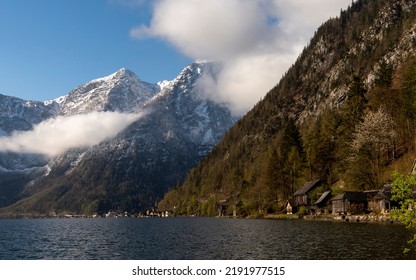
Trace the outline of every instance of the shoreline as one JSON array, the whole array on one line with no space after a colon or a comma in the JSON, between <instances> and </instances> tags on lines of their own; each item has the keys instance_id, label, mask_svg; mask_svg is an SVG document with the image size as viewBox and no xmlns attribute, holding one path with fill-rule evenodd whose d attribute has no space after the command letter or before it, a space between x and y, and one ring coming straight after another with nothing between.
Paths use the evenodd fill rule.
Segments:
<instances>
[{"instance_id":1,"label":"shoreline","mask_svg":"<svg viewBox=\"0 0 416 280\"><path fill-rule=\"evenodd\" d=\"M296 214L291 215L283 214L276 215L270 214L272 215L267 215L262 218L266 219L289 220L321 221L338 222L363 223L395 223L400 224L399 222L392 220L388 214L378 214L380 215L372 214L350 215L330 215L332 214L324 215L308 215L300 216Z\"/></svg>"},{"instance_id":2,"label":"shoreline","mask_svg":"<svg viewBox=\"0 0 416 280\"><path fill-rule=\"evenodd\" d=\"M316 221L338 222L361 223L388 223L401 224L397 221L392 220L388 214L372 214L350 215L334 215L330 214L318 215L303 215L303 216L296 214L269 214L267 215L260 215L243 217L241 216L211 216L211 218L240 219L259 219L282 220ZM11 219L15 219L19 220L24 219L108 219L143 218L175 218L174 216L164 217L142 216L135 215L125 216L115 216L111 217L88 215L60 215L52 216L54 215L31 214L18 214L14 215L0 215L0 220ZM176 216L179 217L200 217L198 216Z\"/></svg>"}]
</instances>

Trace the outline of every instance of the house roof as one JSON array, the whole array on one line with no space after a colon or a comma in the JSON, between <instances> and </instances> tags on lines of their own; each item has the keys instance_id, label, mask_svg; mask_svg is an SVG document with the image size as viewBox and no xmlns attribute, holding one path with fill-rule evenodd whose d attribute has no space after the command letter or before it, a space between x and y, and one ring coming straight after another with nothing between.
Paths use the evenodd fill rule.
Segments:
<instances>
[{"instance_id":1,"label":"house roof","mask_svg":"<svg viewBox=\"0 0 416 280\"><path fill-rule=\"evenodd\" d=\"M339 194L332 198L334 199L331 200L343 200L344 198L344 193L340 193L342 194Z\"/></svg>"},{"instance_id":2,"label":"house roof","mask_svg":"<svg viewBox=\"0 0 416 280\"><path fill-rule=\"evenodd\" d=\"M356 202L363 202L367 201L367 198L365 193L363 192L358 192L349 191L345 192L336 196L332 199L333 201L338 200L346 200Z\"/></svg>"},{"instance_id":3,"label":"house roof","mask_svg":"<svg viewBox=\"0 0 416 280\"><path fill-rule=\"evenodd\" d=\"M327 191L323 193L320 197L314 204L317 205L328 199L330 196L331 191Z\"/></svg>"},{"instance_id":4,"label":"house roof","mask_svg":"<svg viewBox=\"0 0 416 280\"><path fill-rule=\"evenodd\" d=\"M294 193L294 196L300 195L304 195L308 193L311 190L317 186L321 183L321 180L319 179L317 180L308 182L304 185L298 190Z\"/></svg>"},{"instance_id":5,"label":"house roof","mask_svg":"<svg viewBox=\"0 0 416 280\"><path fill-rule=\"evenodd\" d=\"M368 200L374 199L376 195L381 191L379 190L371 190L367 191L364 191L365 194Z\"/></svg>"},{"instance_id":6,"label":"house roof","mask_svg":"<svg viewBox=\"0 0 416 280\"><path fill-rule=\"evenodd\" d=\"M385 185L377 194L377 195L373 198L377 200L382 199L391 199L392 193L391 194L392 188L393 187L389 184L387 185Z\"/></svg>"}]
</instances>

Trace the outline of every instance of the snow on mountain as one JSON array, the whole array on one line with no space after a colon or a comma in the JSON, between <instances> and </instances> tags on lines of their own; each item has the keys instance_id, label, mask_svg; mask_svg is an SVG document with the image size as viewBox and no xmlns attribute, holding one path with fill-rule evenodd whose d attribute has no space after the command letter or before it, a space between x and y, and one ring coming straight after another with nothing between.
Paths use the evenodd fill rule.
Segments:
<instances>
[{"instance_id":1,"label":"snow on mountain","mask_svg":"<svg viewBox=\"0 0 416 280\"><path fill-rule=\"evenodd\" d=\"M86 113L94 111L114 111L130 113L135 111L141 105L148 100L159 91L160 87L142 81L131 71L124 68L108 76L93 80L85 84L78 87L61 100L60 115L69 115Z\"/></svg>"},{"instance_id":2,"label":"snow on mountain","mask_svg":"<svg viewBox=\"0 0 416 280\"><path fill-rule=\"evenodd\" d=\"M216 64L208 62L201 62L199 63L194 63L188 66L166 87L158 94L153 97L146 105L148 107L156 107L156 111L160 114L159 118L168 118L168 122L171 122L172 127L170 131L183 132L188 141L208 148L208 150L219 141L226 131L238 118L232 116L228 108L208 100L201 94L196 86L196 82L203 74L207 75L215 75Z\"/></svg>"},{"instance_id":3,"label":"snow on mountain","mask_svg":"<svg viewBox=\"0 0 416 280\"><path fill-rule=\"evenodd\" d=\"M143 109L148 112L143 118L133 123L115 137L90 148L76 148L56 157L42 165L40 175L24 187L20 197L30 198L35 193L34 200L30 203L34 210L43 209L44 196L48 196L55 210L68 211L107 211L112 209L139 211L154 204L168 189L182 181L189 170L197 164L213 147L236 120L227 108L207 100L197 91L196 82L201 76L215 74L214 64L209 62L200 62L189 65L173 81L163 81L153 85L142 81L132 72L124 68L111 75L91 81L78 87L65 96L41 103L44 107L58 108L54 115L68 115L81 114L98 111L136 112ZM80 209L88 205L89 209ZM10 169L10 164L5 168ZM59 201L59 205L54 202Z\"/></svg>"},{"instance_id":4,"label":"snow on mountain","mask_svg":"<svg viewBox=\"0 0 416 280\"><path fill-rule=\"evenodd\" d=\"M156 84L159 86L160 90L161 91L165 89L166 87L170 85L171 81L165 80L161 81L160 81Z\"/></svg>"},{"instance_id":5,"label":"snow on mountain","mask_svg":"<svg viewBox=\"0 0 416 280\"><path fill-rule=\"evenodd\" d=\"M50 100L44 101L44 105L47 106L48 106L54 103L54 102L59 105L60 105L64 102L67 97L67 95L63 95L65 96L61 96L52 100Z\"/></svg>"},{"instance_id":6,"label":"snow on mountain","mask_svg":"<svg viewBox=\"0 0 416 280\"><path fill-rule=\"evenodd\" d=\"M33 126L45 120L55 116L58 112L56 107L54 105L46 106L42 102L26 101L13 97L0 95L0 138L4 137L8 137L13 133L19 131L26 131L31 130ZM48 162L42 155L26 154L21 154L6 152L2 152L0 146L0 167L10 170L23 170L27 168L39 167L44 165Z\"/></svg>"},{"instance_id":7,"label":"snow on mountain","mask_svg":"<svg viewBox=\"0 0 416 280\"><path fill-rule=\"evenodd\" d=\"M49 118L56 116L58 113L59 108L56 103L43 104L43 102L33 101L27 101L14 97L2 95L0 93L0 135L10 135L14 131L25 131L31 129L35 125Z\"/></svg>"}]
</instances>

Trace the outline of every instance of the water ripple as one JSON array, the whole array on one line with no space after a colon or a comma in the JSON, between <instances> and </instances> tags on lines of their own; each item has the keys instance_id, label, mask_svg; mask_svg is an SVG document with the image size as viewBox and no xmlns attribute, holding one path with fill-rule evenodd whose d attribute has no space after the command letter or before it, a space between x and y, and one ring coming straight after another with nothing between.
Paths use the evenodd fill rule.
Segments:
<instances>
[{"instance_id":1,"label":"water ripple","mask_svg":"<svg viewBox=\"0 0 416 280\"><path fill-rule=\"evenodd\" d=\"M402 252L410 233L399 225L342 223L307 221L254 220L244 219L186 218L170 218L168 219L55 219L33 220L0 220L0 259L120 259L124 260L133 259L393 259L416 258L415 256L404 256Z\"/></svg>"}]
</instances>

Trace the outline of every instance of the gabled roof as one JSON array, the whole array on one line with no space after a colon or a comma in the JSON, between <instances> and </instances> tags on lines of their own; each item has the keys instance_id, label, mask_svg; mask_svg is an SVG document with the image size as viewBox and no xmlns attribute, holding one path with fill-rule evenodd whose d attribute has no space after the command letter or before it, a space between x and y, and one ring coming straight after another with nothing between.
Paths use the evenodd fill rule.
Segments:
<instances>
[{"instance_id":1,"label":"gabled roof","mask_svg":"<svg viewBox=\"0 0 416 280\"><path fill-rule=\"evenodd\" d=\"M368 191L364 191L365 195L366 195L368 200L374 199L376 195L381 191L379 190L366 190Z\"/></svg>"},{"instance_id":2,"label":"gabled roof","mask_svg":"<svg viewBox=\"0 0 416 280\"><path fill-rule=\"evenodd\" d=\"M334 199L331 200L335 201L333 200L343 200L344 198L344 193L340 193L342 194L339 194L332 198Z\"/></svg>"},{"instance_id":3,"label":"gabled roof","mask_svg":"<svg viewBox=\"0 0 416 280\"><path fill-rule=\"evenodd\" d=\"M356 202L366 202L367 200L366 194L363 192L359 192L347 191L336 196L332 199L333 201L338 200L346 200Z\"/></svg>"},{"instance_id":4,"label":"gabled roof","mask_svg":"<svg viewBox=\"0 0 416 280\"><path fill-rule=\"evenodd\" d=\"M304 195L306 194L321 183L321 180L319 179L317 180L308 182L304 185L298 190L294 193L294 196L300 195Z\"/></svg>"},{"instance_id":5,"label":"gabled roof","mask_svg":"<svg viewBox=\"0 0 416 280\"><path fill-rule=\"evenodd\" d=\"M328 199L330 196L331 191L327 191L323 193L320 197L314 204L315 205L317 205Z\"/></svg>"},{"instance_id":6,"label":"gabled roof","mask_svg":"<svg viewBox=\"0 0 416 280\"><path fill-rule=\"evenodd\" d=\"M389 184L382 187L384 188L380 190L374 198L374 199L378 200L383 199L391 199L392 193L391 194L392 188L393 187Z\"/></svg>"}]
</instances>

